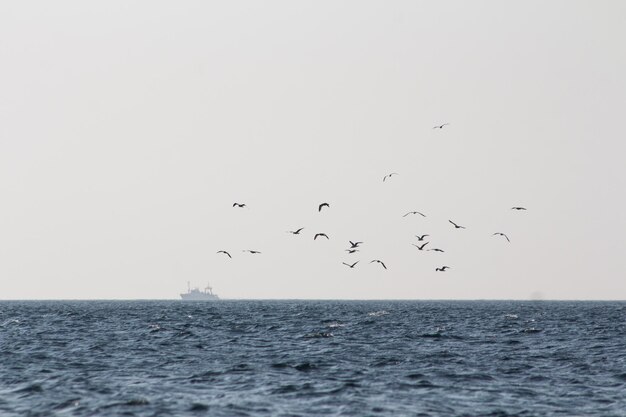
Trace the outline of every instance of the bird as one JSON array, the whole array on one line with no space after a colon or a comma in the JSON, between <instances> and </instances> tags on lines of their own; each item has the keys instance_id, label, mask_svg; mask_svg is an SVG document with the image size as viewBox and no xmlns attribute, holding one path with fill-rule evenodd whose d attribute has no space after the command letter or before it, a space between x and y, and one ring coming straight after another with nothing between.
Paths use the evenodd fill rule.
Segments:
<instances>
[{"instance_id":1,"label":"bird","mask_svg":"<svg viewBox=\"0 0 626 417\"><path fill-rule=\"evenodd\" d=\"M328 239L330 238L324 233L317 233L316 235L315 233L314 240L318 239L316 238L318 237L326 237Z\"/></svg>"},{"instance_id":2,"label":"bird","mask_svg":"<svg viewBox=\"0 0 626 417\"><path fill-rule=\"evenodd\" d=\"M287 231L287 233L290 233L294 235L299 235L300 233L304 228L302 228L304 227L300 228L294 231Z\"/></svg>"},{"instance_id":3,"label":"bird","mask_svg":"<svg viewBox=\"0 0 626 417\"><path fill-rule=\"evenodd\" d=\"M325 207L329 207L331 206L327 203L321 203L318 207L318 212L321 212L322 208Z\"/></svg>"},{"instance_id":4,"label":"bird","mask_svg":"<svg viewBox=\"0 0 626 417\"><path fill-rule=\"evenodd\" d=\"M429 244L429 242L426 242L420 246L419 246L415 244L411 244L414 246L417 248L418 248L418 250L422 251L425 246Z\"/></svg>"},{"instance_id":5,"label":"bird","mask_svg":"<svg viewBox=\"0 0 626 417\"><path fill-rule=\"evenodd\" d=\"M240 203L234 202L236 203L233 203L232 207L237 207L242 208L246 207L246 204L244 203Z\"/></svg>"},{"instance_id":6,"label":"bird","mask_svg":"<svg viewBox=\"0 0 626 417\"><path fill-rule=\"evenodd\" d=\"M457 229L461 228L464 229L466 228L463 226L458 225L452 221L450 219L449 222L453 225L455 225L453 226Z\"/></svg>"},{"instance_id":7,"label":"bird","mask_svg":"<svg viewBox=\"0 0 626 417\"><path fill-rule=\"evenodd\" d=\"M251 254L261 254L261 252L260 251L252 250L243 250L243 252L249 252Z\"/></svg>"},{"instance_id":8,"label":"bird","mask_svg":"<svg viewBox=\"0 0 626 417\"><path fill-rule=\"evenodd\" d=\"M351 246L350 250L351 249L354 249L358 247L361 244L365 242L355 242L349 241L349 242Z\"/></svg>"},{"instance_id":9,"label":"bird","mask_svg":"<svg viewBox=\"0 0 626 417\"><path fill-rule=\"evenodd\" d=\"M422 217L426 217L423 213L416 211L410 211L412 212L408 212L404 215L401 217L406 217L411 214L416 215L414 214L418 214L422 216Z\"/></svg>"},{"instance_id":10,"label":"bird","mask_svg":"<svg viewBox=\"0 0 626 417\"><path fill-rule=\"evenodd\" d=\"M347 263L343 262L342 263L347 266L351 268L351 269L355 267L355 265L360 261L357 261L355 262L351 265Z\"/></svg>"},{"instance_id":11,"label":"bird","mask_svg":"<svg viewBox=\"0 0 626 417\"><path fill-rule=\"evenodd\" d=\"M383 177L383 182L385 182L387 178L391 178L394 175L398 175L400 174L394 172L389 174L388 174Z\"/></svg>"},{"instance_id":12,"label":"bird","mask_svg":"<svg viewBox=\"0 0 626 417\"><path fill-rule=\"evenodd\" d=\"M505 237L508 242L510 243L510 240L506 234L498 232L494 233L493 236L496 236L497 235Z\"/></svg>"},{"instance_id":13,"label":"bird","mask_svg":"<svg viewBox=\"0 0 626 417\"><path fill-rule=\"evenodd\" d=\"M451 267L447 266L443 266L439 268L434 269L436 270L434 271L444 272Z\"/></svg>"},{"instance_id":14,"label":"bird","mask_svg":"<svg viewBox=\"0 0 626 417\"><path fill-rule=\"evenodd\" d=\"M434 126L433 129L441 129L445 126L451 124L449 123L445 123L443 124Z\"/></svg>"},{"instance_id":15,"label":"bird","mask_svg":"<svg viewBox=\"0 0 626 417\"><path fill-rule=\"evenodd\" d=\"M527 210L526 208L518 206L510 208L513 210Z\"/></svg>"},{"instance_id":16,"label":"bird","mask_svg":"<svg viewBox=\"0 0 626 417\"><path fill-rule=\"evenodd\" d=\"M426 237L430 236L427 234L425 234L421 236L416 235L414 236L418 238L418 241L423 241L425 237Z\"/></svg>"},{"instance_id":17,"label":"bird","mask_svg":"<svg viewBox=\"0 0 626 417\"><path fill-rule=\"evenodd\" d=\"M229 252L222 250L219 251L215 253L217 254L222 253L226 254L229 258L233 258L232 257Z\"/></svg>"},{"instance_id":18,"label":"bird","mask_svg":"<svg viewBox=\"0 0 626 417\"><path fill-rule=\"evenodd\" d=\"M350 255L351 254L360 251L357 249L347 249L344 251L348 251Z\"/></svg>"},{"instance_id":19,"label":"bird","mask_svg":"<svg viewBox=\"0 0 626 417\"><path fill-rule=\"evenodd\" d=\"M373 260L369 263L373 263L376 262L382 265L384 269L388 269L387 268L383 262L379 260Z\"/></svg>"},{"instance_id":20,"label":"bird","mask_svg":"<svg viewBox=\"0 0 626 417\"><path fill-rule=\"evenodd\" d=\"M433 249L428 249L428 251L444 252L444 250L437 248L431 248Z\"/></svg>"}]
</instances>

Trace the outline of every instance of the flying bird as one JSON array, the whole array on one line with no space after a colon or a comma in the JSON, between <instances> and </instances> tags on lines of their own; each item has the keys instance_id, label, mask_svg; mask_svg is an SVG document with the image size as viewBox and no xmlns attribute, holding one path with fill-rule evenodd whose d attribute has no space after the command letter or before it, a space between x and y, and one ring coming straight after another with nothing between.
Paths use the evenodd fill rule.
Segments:
<instances>
[{"instance_id":1,"label":"flying bird","mask_svg":"<svg viewBox=\"0 0 626 417\"><path fill-rule=\"evenodd\" d=\"M216 254L222 253L226 254L229 258L233 258L232 257L229 252L222 250L218 251L217 250Z\"/></svg>"},{"instance_id":2,"label":"flying bird","mask_svg":"<svg viewBox=\"0 0 626 417\"><path fill-rule=\"evenodd\" d=\"M445 126L449 125L451 123L445 123L443 124L434 126L433 129L441 129Z\"/></svg>"},{"instance_id":3,"label":"flying bird","mask_svg":"<svg viewBox=\"0 0 626 417\"><path fill-rule=\"evenodd\" d=\"M526 208L517 206L515 207L510 208L513 210L527 210Z\"/></svg>"},{"instance_id":4,"label":"flying bird","mask_svg":"<svg viewBox=\"0 0 626 417\"><path fill-rule=\"evenodd\" d=\"M505 237L508 242L510 243L510 240L506 234L498 232L494 233L493 236L496 236L497 235Z\"/></svg>"},{"instance_id":5,"label":"flying bird","mask_svg":"<svg viewBox=\"0 0 626 417\"><path fill-rule=\"evenodd\" d=\"M300 228L294 231L287 231L287 233L290 233L294 235L299 235L300 233L304 228L302 228L304 227Z\"/></svg>"},{"instance_id":6,"label":"flying bird","mask_svg":"<svg viewBox=\"0 0 626 417\"><path fill-rule=\"evenodd\" d=\"M423 241L425 237L430 236L427 234L425 234L421 236L416 235L414 236L418 238L418 241Z\"/></svg>"},{"instance_id":7,"label":"flying bird","mask_svg":"<svg viewBox=\"0 0 626 417\"><path fill-rule=\"evenodd\" d=\"M261 252L260 251L252 250L243 250L243 252L249 252L251 254L261 254Z\"/></svg>"},{"instance_id":8,"label":"flying bird","mask_svg":"<svg viewBox=\"0 0 626 417\"><path fill-rule=\"evenodd\" d=\"M349 241L349 242L351 246L350 250L351 249L357 248L357 247L361 244L365 242L355 242Z\"/></svg>"},{"instance_id":9,"label":"flying bird","mask_svg":"<svg viewBox=\"0 0 626 417\"><path fill-rule=\"evenodd\" d=\"M351 265L347 263L343 262L342 263L352 269L353 267L354 269L355 265L360 261L357 261L355 262Z\"/></svg>"},{"instance_id":10,"label":"flying bird","mask_svg":"<svg viewBox=\"0 0 626 417\"><path fill-rule=\"evenodd\" d=\"M376 262L382 265L384 269L388 269L387 268L383 262L379 260L373 260L369 263L373 263Z\"/></svg>"},{"instance_id":11,"label":"flying bird","mask_svg":"<svg viewBox=\"0 0 626 417\"><path fill-rule=\"evenodd\" d=\"M237 207L242 208L246 207L246 204L244 203L240 203L234 202L236 203L233 203L232 207Z\"/></svg>"},{"instance_id":12,"label":"flying bird","mask_svg":"<svg viewBox=\"0 0 626 417\"><path fill-rule=\"evenodd\" d=\"M418 214L422 216L422 217L426 217L423 213L416 211L410 211L412 212L408 212L404 215L401 217L406 217L411 214L413 215Z\"/></svg>"},{"instance_id":13,"label":"flying bird","mask_svg":"<svg viewBox=\"0 0 626 417\"><path fill-rule=\"evenodd\" d=\"M418 248L418 250L422 251L425 246L429 244L429 242L426 242L420 246L419 246L415 244L411 244L414 246L417 248Z\"/></svg>"},{"instance_id":14,"label":"flying bird","mask_svg":"<svg viewBox=\"0 0 626 417\"><path fill-rule=\"evenodd\" d=\"M449 222L457 229L461 229L459 228L465 229L465 227L463 226L458 225L452 221L450 219Z\"/></svg>"},{"instance_id":15,"label":"flying bird","mask_svg":"<svg viewBox=\"0 0 626 417\"><path fill-rule=\"evenodd\" d=\"M443 266L439 268L434 269L436 270L434 271L446 272L444 271L447 271L445 270L451 268L448 266Z\"/></svg>"},{"instance_id":16,"label":"flying bird","mask_svg":"<svg viewBox=\"0 0 626 417\"><path fill-rule=\"evenodd\" d=\"M350 255L351 254L360 251L357 249L347 249L344 251L348 251Z\"/></svg>"},{"instance_id":17,"label":"flying bird","mask_svg":"<svg viewBox=\"0 0 626 417\"><path fill-rule=\"evenodd\" d=\"M437 248L431 248L433 249L428 249L428 251L444 252L444 250Z\"/></svg>"},{"instance_id":18,"label":"flying bird","mask_svg":"<svg viewBox=\"0 0 626 417\"><path fill-rule=\"evenodd\" d=\"M318 212L321 212L322 208L325 207L330 207L328 203L323 203L318 206Z\"/></svg>"},{"instance_id":19,"label":"flying bird","mask_svg":"<svg viewBox=\"0 0 626 417\"><path fill-rule=\"evenodd\" d=\"M315 240L319 237L326 237L328 239L330 238L324 233L317 233L316 235L315 233L314 240Z\"/></svg>"},{"instance_id":20,"label":"flying bird","mask_svg":"<svg viewBox=\"0 0 626 417\"><path fill-rule=\"evenodd\" d=\"M387 178L391 178L394 175L398 175L400 174L394 172L389 174L388 174L383 177L383 182L385 182Z\"/></svg>"}]
</instances>

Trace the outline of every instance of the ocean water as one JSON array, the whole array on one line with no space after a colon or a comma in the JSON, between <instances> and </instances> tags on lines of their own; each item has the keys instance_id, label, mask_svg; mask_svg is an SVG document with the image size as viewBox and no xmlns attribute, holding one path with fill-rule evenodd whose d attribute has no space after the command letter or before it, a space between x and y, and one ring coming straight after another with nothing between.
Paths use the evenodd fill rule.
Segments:
<instances>
[{"instance_id":1,"label":"ocean water","mask_svg":"<svg viewBox=\"0 0 626 417\"><path fill-rule=\"evenodd\" d=\"M214 303L170 301L95 301L52 302L0 302L0 416L471 416L626 416L626 302L563 302L289 301L225 301Z\"/></svg>"}]
</instances>

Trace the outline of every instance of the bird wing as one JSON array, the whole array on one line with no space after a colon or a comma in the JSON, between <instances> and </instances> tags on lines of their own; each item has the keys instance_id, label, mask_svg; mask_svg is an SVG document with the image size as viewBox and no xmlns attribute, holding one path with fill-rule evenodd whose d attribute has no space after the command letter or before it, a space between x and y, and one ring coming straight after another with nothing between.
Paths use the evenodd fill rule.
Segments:
<instances>
[{"instance_id":1,"label":"bird wing","mask_svg":"<svg viewBox=\"0 0 626 417\"><path fill-rule=\"evenodd\" d=\"M503 235L507 240L510 244L510 240L506 234L503 234Z\"/></svg>"},{"instance_id":2,"label":"bird wing","mask_svg":"<svg viewBox=\"0 0 626 417\"><path fill-rule=\"evenodd\" d=\"M412 214L412 212L407 212L406 214L401 217L405 217L409 215L410 214Z\"/></svg>"},{"instance_id":3,"label":"bird wing","mask_svg":"<svg viewBox=\"0 0 626 417\"><path fill-rule=\"evenodd\" d=\"M378 261L383 267L384 269L388 269L387 268L383 262L382 261Z\"/></svg>"},{"instance_id":4,"label":"bird wing","mask_svg":"<svg viewBox=\"0 0 626 417\"><path fill-rule=\"evenodd\" d=\"M454 222L450 220L448 221L456 227L458 227L457 224L454 223Z\"/></svg>"},{"instance_id":5,"label":"bird wing","mask_svg":"<svg viewBox=\"0 0 626 417\"><path fill-rule=\"evenodd\" d=\"M422 217L426 217L423 213L419 212L414 212L416 213L422 216Z\"/></svg>"},{"instance_id":6,"label":"bird wing","mask_svg":"<svg viewBox=\"0 0 626 417\"><path fill-rule=\"evenodd\" d=\"M353 263L352 267L353 267L360 261L357 261Z\"/></svg>"}]
</instances>

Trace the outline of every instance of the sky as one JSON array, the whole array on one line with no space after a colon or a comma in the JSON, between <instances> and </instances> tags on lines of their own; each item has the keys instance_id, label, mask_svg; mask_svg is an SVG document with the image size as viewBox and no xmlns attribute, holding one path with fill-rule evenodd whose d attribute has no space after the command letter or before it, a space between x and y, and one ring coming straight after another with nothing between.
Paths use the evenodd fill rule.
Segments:
<instances>
[{"instance_id":1,"label":"sky","mask_svg":"<svg viewBox=\"0 0 626 417\"><path fill-rule=\"evenodd\" d=\"M626 299L626 163L626 76L626 3L619 1L279 1L179 2L146 0L125 2L41 1L0 3L0 299L175 299L191 284L203 287L209 281L221 298L396 299ZM429 246L445 249L444 253L417 251L415 234L429 234ZM347 254L348 240L365 242L358 253ZM416 209L427 216L401 216ZM320 213L316 207L324 201L331 205ZM263 252L257 256L242 252L248 248ZM285 232L305 227L298 237ZM467 227L456 231L448 219ZM247 203L244 209L232 208L234 202ZM312 240L321 231L331 238ZM360 261L353 270L341 264ZM389 269L369 261L380 258ZM233 259L215 252L229 250ZM384 175L399 173L383 183ZM449 265L443 274L434 268ZM507 233L508 242L494 232Z\"/></svg>"}]
</instances>

